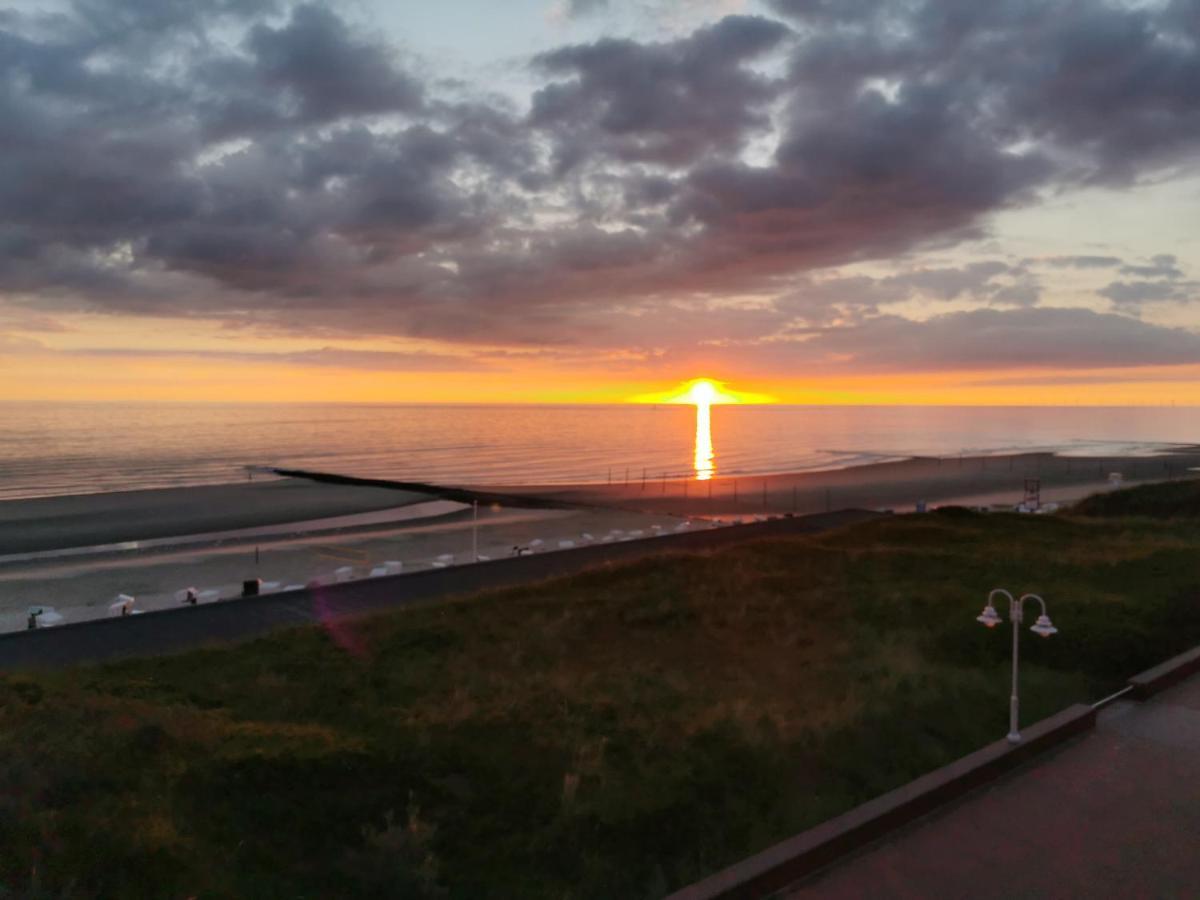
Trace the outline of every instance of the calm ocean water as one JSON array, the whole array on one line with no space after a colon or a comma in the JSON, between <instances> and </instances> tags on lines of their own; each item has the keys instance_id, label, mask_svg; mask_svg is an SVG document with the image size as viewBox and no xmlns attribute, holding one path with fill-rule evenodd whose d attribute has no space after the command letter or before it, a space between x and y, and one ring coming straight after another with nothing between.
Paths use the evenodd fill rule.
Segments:
<instances>
[{"instance_id":1,"label":"calm ocean water","mask_svg":"<svg viewBox=\"0 0 1200 900\"><path fill-rule=\"evenodd\" d=\"M441 406L129 404L0 404L0 499L237 481L247 465L279 465L365 476L475 484L571 482L632 478L690 474L695 460L696 410L688 406ZM839 467L900 456L1049 449L1087 456L1149 451L1161 445L1200 442L1200 408L1045 408L717 406L712 409L710 430L717 476Z\"/></svg>"}]
</instances>

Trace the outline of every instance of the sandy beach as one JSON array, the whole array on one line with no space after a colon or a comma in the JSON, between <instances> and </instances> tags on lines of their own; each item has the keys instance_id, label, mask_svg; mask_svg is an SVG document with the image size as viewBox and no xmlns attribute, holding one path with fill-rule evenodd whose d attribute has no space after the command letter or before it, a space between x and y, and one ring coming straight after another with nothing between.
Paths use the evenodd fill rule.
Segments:
<instances>
[{"instance_id":1,"label":"sandy beach","mask_svg":"<svg viewBox=\"0 0 1200 900\"><path fill-rule=\"evenodd\" d=\"M717 476L704 482L693 478L650 478L610 484L486 487L482 490L534 495L569 503L620 507L638 511L712 517L737 515L822 512L846 508L891 509L897 512L912 512L918 504L1015 505L1023 501L1027 480L1039 482L1041 503L1067 503L1112 486L1109 476L1116 472L1124 485L1190 476L1189 468L1200 467L1200 448L1190 447L1159 456L1073 457L1044 453L906 459L833 470L770 475Z\"/></svg>"},{"instance_id":2,"label":"sandy beach","mask_svg":"<svg viewBox=\"0 0 1200 900\"><path fill-rule=\"evenodd\" d=\"M0 556L70 547L89 546L262 526L384 510L429 500L426 495L380 488L320 485L301 479L262 479L233 484L35 498L0 502Z\"/></svg>"},{"instance_id":3,"label":"sandy beach","mask_svg":"<svg viewBox=\"0 0 1200 900\"><path fill-rule=\"evenodd\" d=\"M481 560L508 557L516 545L536 554L588 544L675 532L682 524L679 517L603 509L514 509L492 506L481 507L476 515L460 503L426 500L405 508L429 513L410 520L359 523L345 527L322 527L354 516L293 523L296 532L211 541L157 542L126 551L103 547L98 552L0 563L0 632L25 629L29 606L50 606L69 623L107 617L118 593L134 597L136 611L182 608L176 592L195 587L203 603L234 600L240 596L244 580L259 579L264 593L385 573L398 563L405 573L470 563L476 554ZM321 486L336 493L345 488Z\"/></svg>"},{"instance_id":4,"label":"sandy beach","mask_svg":"<svg viewBox=\"0 0 1200 900\"><path fill-rule=\"evenodd\" d=\"M687 520L720 519L724 524L756 518L847 509L912 511L918 507L957 504L1011 509L1025 498L1027 483L1038 482L1041 504L1064 504L1115 486L1183 477L1200 464L1200 449L1184 448L1168 455L1089 458L1038 453L941 459L916 458L829 471L697 479L662 479L598 485L407 489L323 483L291 478L222 485L0 502L0 631L25 628L27 608L40 603L54 607L70 621L104 617L118 592L134 596L139 611L178 607L177 591L194 586L206 600L237 598L246 579L261 579L265 591L369 576L389 564L408 572L510 555L516 545L540 553L591 543L653 536L692 526ZM461 500L475 490L512 498L507 504L480 503L477 513ZM40 552L48 558L14 560L19 552Z\"/></svg>"}]
</instances>

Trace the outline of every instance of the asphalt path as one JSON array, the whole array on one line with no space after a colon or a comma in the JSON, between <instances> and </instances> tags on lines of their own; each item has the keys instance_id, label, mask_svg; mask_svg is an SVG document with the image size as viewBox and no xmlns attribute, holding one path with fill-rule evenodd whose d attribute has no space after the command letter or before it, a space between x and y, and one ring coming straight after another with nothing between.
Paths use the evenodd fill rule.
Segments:
<instances>
[{"instance_id":1,"label":"asphalt path","mask_svg":"<svg viewBox=\"0 0 1200 900\"><path fill-rule=\"evenodd\" d=\"M0 635L0 671L34 668L55 668L122 658L170 653L208 644L250 639L284 627L330 621L393 608L417 601L461 595L570 575L601 565L669 552L703 551L758 538L811 533L875 518L880 514L863 510L839 511L667 535L430 570L201 605Z\"/></svg>"}]
</instances>

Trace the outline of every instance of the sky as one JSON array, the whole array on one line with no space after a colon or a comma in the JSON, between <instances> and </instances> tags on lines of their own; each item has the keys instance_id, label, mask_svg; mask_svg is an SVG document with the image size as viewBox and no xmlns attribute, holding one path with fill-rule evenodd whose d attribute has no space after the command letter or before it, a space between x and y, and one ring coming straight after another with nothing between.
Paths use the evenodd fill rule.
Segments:
<instances>
[{"instance_id":1,"label":"sky","mask_svg":"<svg viewBox=\"0 0 1200 900\"><path fill-rule=\"evenodd\" d=\"M0 400L136 400L440 402L612 402L659 393L697 376L793 403L1200 404L1200 0L692 0L447 0L434 4L377 0L0 0Z\"/></svg>"}]
</instances>

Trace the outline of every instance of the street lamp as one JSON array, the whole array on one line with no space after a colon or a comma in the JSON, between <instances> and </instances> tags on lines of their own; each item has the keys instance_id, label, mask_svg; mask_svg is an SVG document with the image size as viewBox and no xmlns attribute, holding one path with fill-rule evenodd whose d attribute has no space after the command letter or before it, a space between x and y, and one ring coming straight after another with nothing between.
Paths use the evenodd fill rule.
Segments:
<instances>
[{"instance_id":1,"label":"street lamp","mask_svg":"<svg viewBox=\"0 0 1200 900\"><path fill-rule=\"evenodd\" d=\"M1030 630L1044 638L1056 633L1058 629L1052 624L1048 616L1045 603L1041 597L1035 594L1025 594L1016 599L1005 589L994 589L989 593L986 605L982 613L975 619L989 628L993 628L1002 622L1002 618L997 612L993 604L993 598L1001 594L1009 600L1009 617L1013 624L1012 689L1010 704L1010 730L1006 739L1014 745L1022 741L1018 726L1018 713L1019 707L1018 692L1019 627L1023 619L1023 605L1026 600L1033 599L1040 604L1042 612Z\"/></svg>"}]
</instances>

